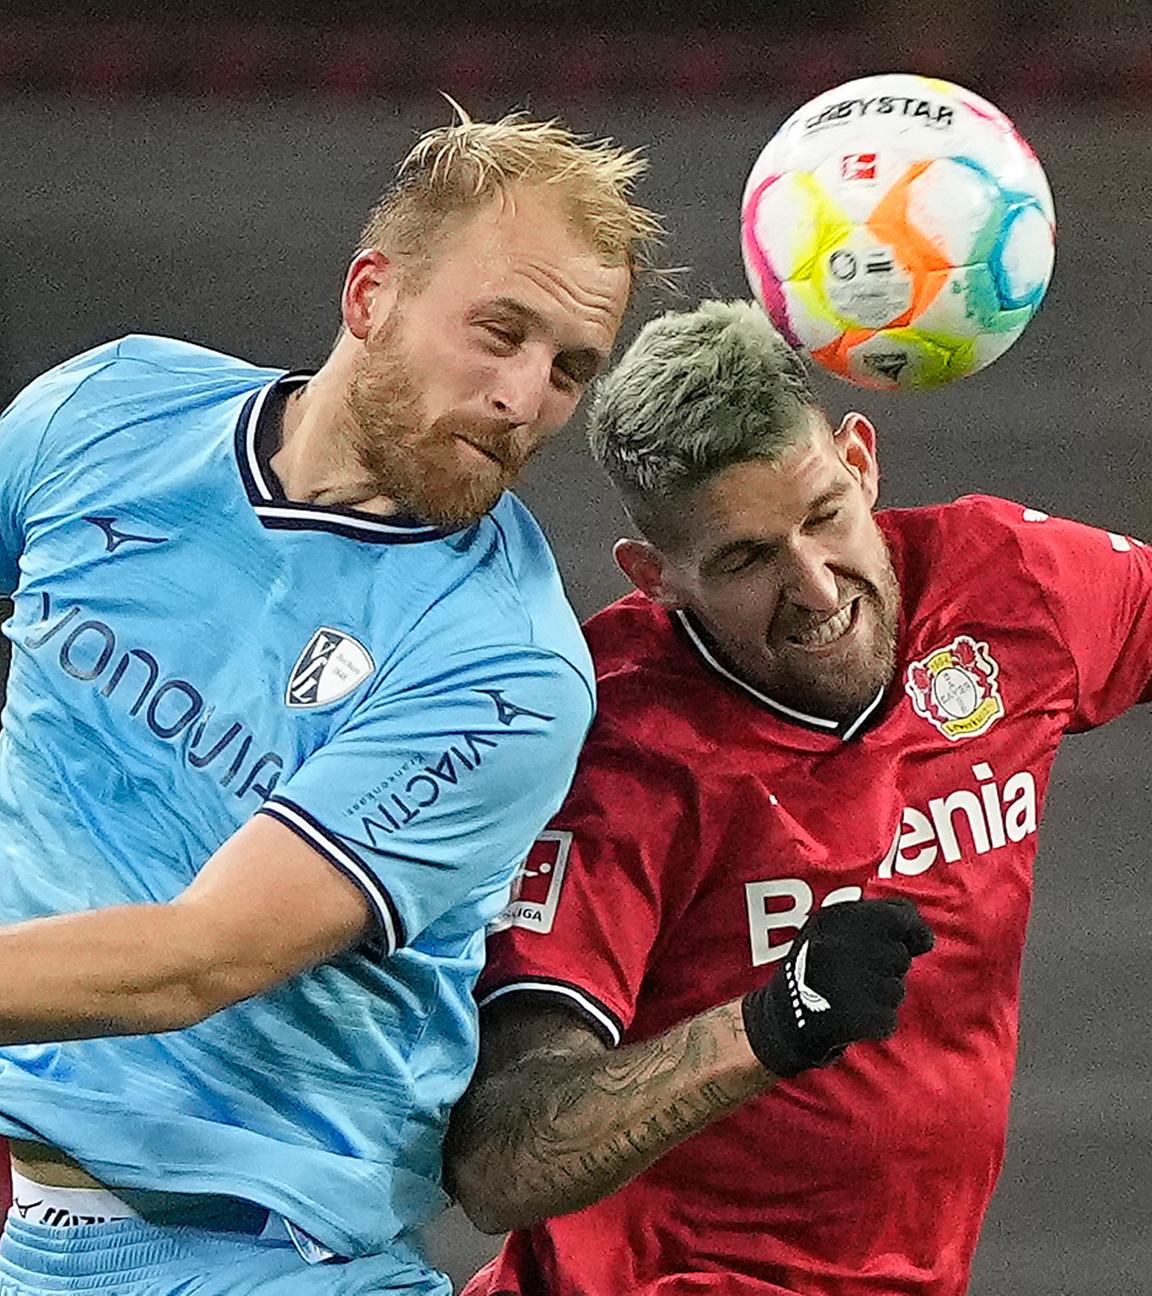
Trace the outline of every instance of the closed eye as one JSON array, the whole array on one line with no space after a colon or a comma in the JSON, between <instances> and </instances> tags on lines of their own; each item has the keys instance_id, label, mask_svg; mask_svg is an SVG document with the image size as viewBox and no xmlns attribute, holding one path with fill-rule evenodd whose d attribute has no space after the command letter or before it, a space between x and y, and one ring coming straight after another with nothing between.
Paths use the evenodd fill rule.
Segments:
<instances>
[{"instance_id":1,"label":"closed eye","mask_svg":"<svg viewBox=\"0 0 1152 1296\"><path fill-rule=\"evenodd\" d=\"M573 392L581 390L590 379L581 376L574 371L574 366L567 365L559 361L552 366L552 380L554 385L567 392Z\"/></svg>"},{"instance_id":2,"label":"closed eye","mask_svg":"<svg viewBox=\"0 0 1152 1296\"><path fill-rule=\"evenodd\" d=\"M809 517L806 523L806 529L811 529L830 524L835 522L839 517L842 510L839 508L834 508L814 515Z\"/></svg>"},{"instance_id":3,"label":"closed eye","mask_svg":"<svg viewBox=\"0 0 1152 1296\"><path fill-rule=\"evenodd\" d=\"M721 575L735 575L748 569L764 559L767 553L766 549L759 547L744 550L730 556L725 560L720 568Z\"/></svg>"},{"instance_id":4,"label":"closed eye","mask_svg":"<svg viewBox=\"0 0 1152 1296\"><path fill-rule=\"evenodd\" d=\"M555 367L562 373L577 387L585 387L593 380L604 362L604 357L597 351L590 349L570 349L559 352L555 360Z\"/></svg>"},{"instance_id":5,"label":"closed eye","mask_svg":"<svg viewBox=\"0 0 1152 1296\"><path fill-rule=\"evenodd\" d=\"M500 347L509 351L515 350L522 343L522 336L507 328L495 323L484 323L481 327L491 340Z\"/></svg>"}]
</instances>

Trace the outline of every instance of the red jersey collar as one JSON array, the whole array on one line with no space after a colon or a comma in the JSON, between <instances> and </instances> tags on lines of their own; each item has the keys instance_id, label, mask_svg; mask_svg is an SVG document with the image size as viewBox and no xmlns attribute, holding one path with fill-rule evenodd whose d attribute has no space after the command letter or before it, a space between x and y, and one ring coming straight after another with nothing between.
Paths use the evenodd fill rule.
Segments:
<instances>
[{"instance_id":1,"label":"red jersey collar","mask_svg":"<svg viewBox=\"0 0 1152 1296\"><path fill-rule=\"evenodd\" d=\"M887 690L887 686L881 687L874 697L858 715L845 721L811 715L777 701L742 679L718 659L686 612L680 609L674 609L672 616L692 647L707 667L753 699L757 704L770 710L787 722L848 741L858 735L875 716Z\"/></svg>"}]
</instances>

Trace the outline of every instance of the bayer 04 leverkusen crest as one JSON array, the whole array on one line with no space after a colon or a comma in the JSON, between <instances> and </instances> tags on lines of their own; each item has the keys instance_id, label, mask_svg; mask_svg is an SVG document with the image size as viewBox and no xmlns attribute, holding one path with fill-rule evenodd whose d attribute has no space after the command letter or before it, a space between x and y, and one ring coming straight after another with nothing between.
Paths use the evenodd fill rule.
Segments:
<instances>
[{"instance_id":1,"label":"bayer 04 leverkusen crest","mask_svg":"<svg viewBox=\"0 0 1152 1296\"><path fill-rule=\"evenodd\" d=\"M911 663L907 670L905 688L917 713L929 721L950 740L956 741L983 734L1005 712L998 684L999 666L986 645L962 634L945 647L935 649L922 659Z\"/></svg>"}]
</instances>

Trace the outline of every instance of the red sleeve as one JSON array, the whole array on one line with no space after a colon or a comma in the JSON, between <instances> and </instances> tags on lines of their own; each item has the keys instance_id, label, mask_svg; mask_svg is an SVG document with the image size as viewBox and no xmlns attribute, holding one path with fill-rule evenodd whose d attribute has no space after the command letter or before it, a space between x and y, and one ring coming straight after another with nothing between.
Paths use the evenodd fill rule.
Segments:
<instances>
[{"instance_id":1,"label":"red sleeve","mask_svg":"<svg viewBox=\"0 0 1152 1296\"><path fill-rule=\"evenodd\" d=\"M1071 521L1052 518L1036 510L1021 509L1016 532L1027 570L1038 582L1059 634L1072 658L1076 675L1076 697L1069 728L1075 732L1101 725L1137 703L1152 700L1152 549L1132 538Z\"/></svg>"},{"instance_id":2,"label":"red sleeve","mask_svg":"<svg viewBox=\"0 0 1152 1296\"><path fill-rule=\"evenodd\" d=\"M477 991L481 1005L512 992L554 996L581 1012L607 1042L617 1045L633 1019L637 997L653 947L670 911L678 909L692 887L686 874L699 854L697 824L691 792L670 763L618 734L601 718L593 727L567 801L535 845L522 870L509 905L488 936L488 963ZM674 884L675 895L664 894Z\"/></svg>"}]
</instances>

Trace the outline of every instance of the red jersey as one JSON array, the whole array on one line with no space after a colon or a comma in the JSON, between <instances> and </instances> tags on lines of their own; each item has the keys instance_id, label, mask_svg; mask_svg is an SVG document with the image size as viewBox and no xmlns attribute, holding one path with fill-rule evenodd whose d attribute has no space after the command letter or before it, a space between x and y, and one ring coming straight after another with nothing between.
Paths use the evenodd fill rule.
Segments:
<instances>
[{"instance_id":1,"label":"red jersey","mask_svg":"<svg viewBox=\"0 0 1152 1296\"><path fill-rule=\"evenodd\" d=\"M1128 539L987 497L968 497L950 505L879 513L902 592L898 669L889 688L861 718L842 725L786 710L729 675L685 621L633 593L592 619L586 628L598 670L600 708L569 799L528 859L519 891L492 942L480 1002L513 992L562 996L612 1043L641 1040L765 982L812 908L849 898L907 896L936 933L936 948L913 963L894 1038L853 1044L836 1064L788 1080L682 1144L604 1202L512 1235L497 1260L467 1287L466 1296L508 1292L531 1296L682 1296L703 1291L732 1296L960 1296L1002 1158L1016 1048L1019 979L1040 813L1054 755L1063 734L1099 725L1152 693L1152 550Z\"/></svg>"}]
</instances>

